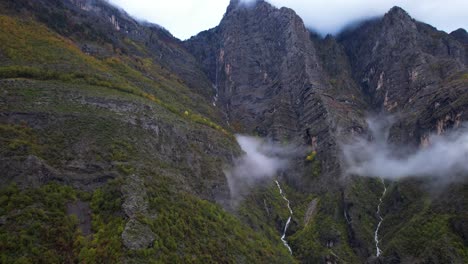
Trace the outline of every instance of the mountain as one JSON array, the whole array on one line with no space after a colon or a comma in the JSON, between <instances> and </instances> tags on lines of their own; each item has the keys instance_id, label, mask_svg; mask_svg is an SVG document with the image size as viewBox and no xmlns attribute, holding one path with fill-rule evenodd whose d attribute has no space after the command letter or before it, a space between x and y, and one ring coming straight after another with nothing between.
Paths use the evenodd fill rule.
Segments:
<instances>
[{"instance_id":1,"label":"mountain","mask_svg":"<svg viewBox=\"0 0 468 264\"><path fill-rule=\"evenodd\" d=\"M186 42L186 46L203 65L205 71L218 89L220 105L229 116L231 123L236 124L248 133L254 133L281 141L293 141L310 146L317 154L315 164L299 159L295 165L296 170L288 173L288 182L298 190L318 195L323 203L329 202L336 210L323 209L323 220L318 216L315 228L328 230L321 239L306 231L307 227L292 236L291 243L301 261L307 262L322 254L322 261L329 258L339 261L324 245L333 245L333 252L344 259L352 259L347 252L349 245L362 263L375 253L374 228L377 224L375 210L382 185L372 180L356 179L343 183L340 177L344 165L340 162L339 144L355 134L367 133L366 112L382 112L401 116L390 132L390 140L396 143L419 146L433 130L440 134L459 125L466 117L466 48L459 40L428 25L415 21L402 8L394 7L382 18L366 22L354 29L344 32L336 38L329 36L323 39L308 31L301 20L292 10L285 8L278 9L263 1L258 1L253 8L232 0L226 14L218 27L201 33ZM391 184L383 210L387 220L382 224L383 248L384 255L379 261L411 263L419 258L443 263L448 261L463 262L463 256L455 257L446 246L439 244L445 253L429 253L428 246L419 253L406 236L415 237L409 229L425 224L425 219L447 217L448 221L440 219L440 224L449 226L454 220L459 227L459 218L449 216L467 205L462 199L467 187L450 186L439 200L432 198L421 182L402 181ZM455 243L463 243L464 232L458 229L446 234ZM307 240L319 240L319 244L308 248L303 246ZM344 224L343 214L347 216L349 223ZM320 173L314 173L314 167L321 168ZM414 197L414 193L420 193L421 197ZM325 195L330 201L322 200ZM447 199L451 191L454 195Z\"/></svg>"},{"instance_id":2,"label":"mountain","mask_svg":"<svg viewBox=\"0 0 468 264\"><path fill-rule=\"evenodd\" d=\"M350 83L344 91L339 85L335 88L330 82L331 78L322 65L317 43L312 42L310 32L306 29L301 18L296 15L293 10L286 8L278 9L263 1L259 1L253 8L234 1L229 6L226 14L218 27L202 33L186 42L186 46L203 65L205 71L217 88L220 106L227 115L231 125L237 129L246 133L253 133L280 141L292 141L302 144L312 145L322 158L323 180L330 180L339 174L339 164L337 163L336 132L338 126L347 127L359 126L363 116L356 110L365 108L359 89Z\"/></svg>"},{"instance_id":3,"label":"mountain","mask_svg":"<svg viewBox=\"0 0 468 264\"><path fill-rule=\"evenodd\" d=\"M182 42L158 25L136 20L120 9L103 0L5 0L0 3L0 165L0 260L6 263L98 263L102 262L149 263L225 263L468 263L468 211L466 174L460 180L435 187L429 178L408 178L389 180L345 175L347 165L342 156L342 146L357 136L372 138L371 131L366 119L370 113L398 116L389 131L388 142L417 149L429 144L431 134L445 135L468 119L468 58L467 33L463 28L448 34L413 19L401 8L395 7L382 17L367 21L336 36L321 37L307 29L299 16L289 8L277 8L262 0L246 5L238 0L231 0L220 25ZM254 187L235 206L231 201L230 185L225 175L226 169L234 165L243 152L233 136L237 133L248 134L308 149L312 154L294 157L288 168L278 175L279 182L267 181ZM280 239L283 233L292 255Z\"/></svg>"}]
</instances>

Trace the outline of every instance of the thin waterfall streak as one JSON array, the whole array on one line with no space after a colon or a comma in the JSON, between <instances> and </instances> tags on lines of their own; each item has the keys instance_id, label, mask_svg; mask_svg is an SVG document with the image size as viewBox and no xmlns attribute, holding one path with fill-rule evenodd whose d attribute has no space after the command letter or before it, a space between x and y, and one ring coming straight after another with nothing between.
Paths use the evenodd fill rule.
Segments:
<instances>
[{"instance_id":1,"label":"thin waterfall streak","mask_svg":"<svg viewBox=\"0 0 468 264\"><path fill-rule=\"evenodd\" d=\"M380 199L379 203L377 207L377 215L380 220L375 231L374 238L376 246L376 256L378 257L382 254L382 250L379 248L379 244L380 242L378 237L378 233L381 225L383 221L383 217L381 215L380 209L383 202L383 199L386 193L387 189L383 178L381 178L382 183L384 188L384 190Z\"/></svg>"},{"instance_id":2,"label":"thin waterfall streak","mask_svg":"<svg viewBox=\"0 0 468 264\"><path fill-rule=\"evenodd\" d=\"M288 219L284 228L283 233L281 237L281 241L282 241L284 245L289 251L292 256L292 250L286 240L286 233L291 221L293 213L292 209L290 206L290 202L286 197L278 181L276 179L275 182L279 190L279 192L282 198L287 202L287 206L290 213L290 215Z\"/></svg>"}]
</instances>

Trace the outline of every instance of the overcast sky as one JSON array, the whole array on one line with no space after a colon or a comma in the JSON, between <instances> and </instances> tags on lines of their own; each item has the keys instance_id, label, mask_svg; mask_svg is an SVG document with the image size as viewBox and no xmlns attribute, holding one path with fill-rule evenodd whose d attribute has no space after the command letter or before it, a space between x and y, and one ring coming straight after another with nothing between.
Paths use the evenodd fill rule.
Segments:
<instances>
[{"instance_id":1,"label":"overcast sky","mask_svg":"<svg viewBox=\"0 0 468 264\"><path fill-rule=\"evenodd\" d=\"M303 19L307 27L313 29L322 34L335 34L348 24L361 19L382 15L393 6L397 5L403 8L413 17L418 20L432 25L447 32L460 28L468 28L468 0L267 0L277 7L287 6L295 10ZM166 28L175 36L183 40L195 35L199 32L216 26L220 21L229 3L229 0L108 0L121 7L131 15L160 25Z\"/></svg>"}]
</instances>

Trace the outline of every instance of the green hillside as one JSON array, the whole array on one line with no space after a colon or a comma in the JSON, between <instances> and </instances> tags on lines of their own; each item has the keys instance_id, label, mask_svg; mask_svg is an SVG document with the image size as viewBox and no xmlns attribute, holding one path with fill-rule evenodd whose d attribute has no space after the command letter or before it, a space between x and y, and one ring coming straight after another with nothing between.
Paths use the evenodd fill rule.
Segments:
<instances>
[{"instance_id":1,"label":"green hillside","mask_svg":"<svg viewBox=\"0 0 468 264\"><path fill-rule=\"evenodd\" d=\"M230 132L220 124L220 115L207 98L193 91L177 75L158 63L145 46L126 38L121 39L131 49L137 49L139 53L125 54L108 43L99 44L108 56L94 56L84 53L73 40L60 35L34 19L7 15L0 15L0 111L0 146L2 175L0 193L0 263L112 263L126 261L138 263L171 263L256 262L281 263L293 262L290 255L279 241L267 239L262 233L258 233L216 204L216 200L226 200L226 185L222 169L239 150ZM137 249L127 249L122 238L125 229L128 243L137 243L148 232L152 233L151 241ZM90 217L81 219L68 211L77 203L84 204L82 215L89 209ZM125 210L125 205L134 199L144 204L144 209ZM82 224L91 226L91 234L83 234ZM140 184L136 187L132 185L135 178Z\"/></svg>"}]
</instances>

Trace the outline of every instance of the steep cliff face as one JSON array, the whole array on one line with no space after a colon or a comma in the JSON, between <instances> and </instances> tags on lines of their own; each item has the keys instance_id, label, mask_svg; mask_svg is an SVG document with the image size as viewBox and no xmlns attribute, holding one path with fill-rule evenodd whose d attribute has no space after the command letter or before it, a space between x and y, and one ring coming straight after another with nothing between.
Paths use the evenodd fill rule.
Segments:
<instances>
[{"instance_id":1,"label":"steep cliff face","mask_svg":"<svg viewBox=\"0 0 468 264\"><path fill-rule=\"evenodd\" d=\"M360 86L367 96L371 107L375 110L401 114L404 130L398 136L398 141L420 141L426 132L437 130L437 121L446 119L451 122L442 124L444 130L457 123L456 119L466 119L464 92L466 88L466 60L466 51L464 45L447 33L439 31L429 25L414 21L402 8L394 7L382 19L368 22L355 30L342 34L340 41L346 49L351 61L354 79Z\"/></svg>"},{"instance_id":2,"label":"steep cliff face","mask_svg":"<svg viewBox=\"0 0 468 264\"><path fill-rule=\"evenodd\" d=\"M249 5L232 0L219 26L196 36L186 42L185 46L199 61L218 92L218 105L224 112L231 125L238 131L253 133L279 140L288 140L309 146L318 153L315 165L298 159L293 170L286 173L285 178L300 190L320 195L322 201L313 228L329 230L316 240L321 244L353 259L343 244L350 245L360 260L374 261L369 256L375 255L374 232L379 219L375 213L383 187L379 181L355 178L340 179L343 173L338 145L355 135L367 133L366 114L384 113L396 115L398 121L391 129L390 140L395 143L419 146L426 143L429 133L442 134L449 129L458 127L466 118L467 92L465 31L460 30L450 35L413 19L401 8L392 8L384 17L367 22L336 37L321 38L306 30L302 21L292 10L285 8L278 9L261 0ZM402 236L391 233L403 230L404 223L392 220L398 212L410 215L412 211L405 205L406 210L383 208L392 223L384 225L380 231L389 244L383 246L386 257L381 257L380 261L410 261L420 253L400 252L394 248L400 246ZM301 252L298 257L304 261L338 260L317 245L311 245L317 253L313 257L307 254L304 236L315 237L305 226L292 237L292 249ZM413 181L400 181L390 188L391 202L404 201L415 204L422 204L422 199L410 198L411 202L405 201L412 191L426 193ZM416 216L404 219L418 222L424 217L432 217L430 212L436 207L437 201L430 201L427 210ZM450 249L444 248L443 253L425 257L441 261ZM462 197L465 190L455 188L458 197ZM344 222L346 225L332 224L326 221ZM461 238L451 237L454 242Z\"/></svg>"},{"instance_id":3,"label":"steep cliff face","mask_svg":"<svg viewBox=\"0 0 468 264\"><path fill-rule=\"evenodd\" d=\"M466 45L468 42L468 33L465 29L461 28L450 33L450 35L457 39L459 41L463 44Z\"/></svg>"},{"instance_id":4,"label":"steep cliff face","mask_svg":"<svg viewBox=\"0 0 468 264\"><path fill-rule=\"evenodd\" d=\"M467 64L468 60L468 34L466 30L462 28L459 29L454 31L449 34L456 39L464 45L465 49L465 64Z\"/></svg>"},{"instance_id":5,"label":"steep cliff face","mask_svg":"<svg viewBox=\"0 0 468 264\"><path fill-rule=\"evenodd\" d=\"M206 67L209 72L213 72L212 81L218 88L220 104L228 115L230 122L234 124L238 123L250 131L254 131L263 136L271 136L279 140L286 139L298 132L298 112L294 111L295 103L294 99L298 99L297 93L303 85L310 84L319 87L324 85L319 69L311 70L316 64L315 51L301 19L291 10L285 8L280 10L263 1L252 7L245 6L236 2L232 2L219 27L211 34L217 34L218 43L205 43L214 46L207 48L216 55L212 57L216 62L206 62L212 67ZM200 53L196 51L196 45L190 45L195 42L189 41L188 46L193 48L195 54Z\"/></svg>"},{"instance_id":6,"label":"steep cliff face","mask_svg":"<svg viewBox=\"0 0 468 264\"><path fill-rule=\"evenodd\" d=\"M218 103L225 113L232 127L241 132L253 133L280 141L292 141L309 146L318 153L323 173L330 176L321 179L328 179L338 174L339 164L337 160L336 141L338 126L346 130L362 123L362 116L356 109L359 104L360 92L347 86L342 87L332 80L323 68L316 46L302 20L293 10L286 8L277 9L265 1L258 1L254 4L248 5L232 0L219 27L201 33L186 42L186 46L202 64L218 93ZM298 167L304 166L298 162Z\"/></svg>"}]
</instances>

